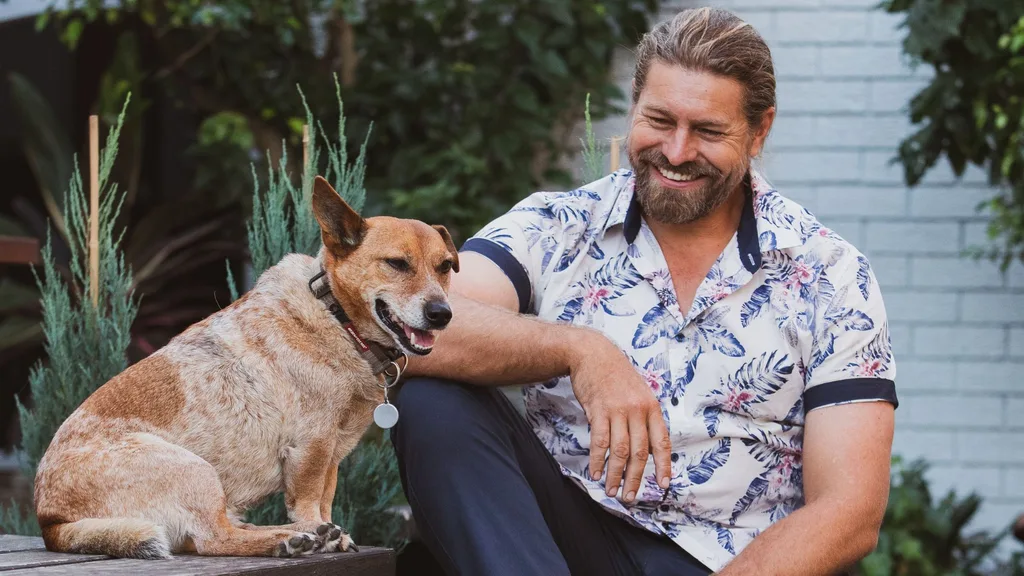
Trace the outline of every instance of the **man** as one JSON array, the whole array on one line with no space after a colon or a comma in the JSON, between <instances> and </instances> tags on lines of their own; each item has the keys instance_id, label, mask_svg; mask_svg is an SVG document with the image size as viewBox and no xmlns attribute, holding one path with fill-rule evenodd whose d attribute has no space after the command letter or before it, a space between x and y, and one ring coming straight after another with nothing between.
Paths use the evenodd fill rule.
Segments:
<instances>
[{"instance_id":1,"label":"man","mask_svg":"<svg viewBox=\"0 0 1024 576\"><path fill-rule=\"evenodd\" d=\"M896 395L887 320L877 282L864 255L773 189L750 164L761 152L775 116L775 81L769 50L755 30L728 12L705 8L685 11L647 34L638 49L627 145L631 167L567 193L534 193L466 242L452 287L453 320L432 355L412 360L398 402L401 419L393 434L407 496L426 544L451 574L835 574L873 550L886 504ZM523 383L527 420L522 419L495 387Z\"/></svg>"}]
</instances>

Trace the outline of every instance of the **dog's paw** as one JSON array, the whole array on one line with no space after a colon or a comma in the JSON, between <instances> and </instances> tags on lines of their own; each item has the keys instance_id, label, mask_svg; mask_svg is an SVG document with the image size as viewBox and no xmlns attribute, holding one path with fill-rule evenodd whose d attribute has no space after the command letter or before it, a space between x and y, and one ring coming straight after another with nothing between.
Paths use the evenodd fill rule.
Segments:
<instances>
[{"instance_id":1,"label":"dog's paw","mask_svg":"<svg viewBox=\"0 0 1024 576\"><path fill-rule=\"evenodd\" d=\"M289 537L281 541L275 546L273 554L276 557L288 558L311 554L313 553L317 543L317 538L310 534L304 533L300 533Z\"/></svg>"},{"instance_id":2,"label":"dog's paw","mask_svg":"<svg viewBox=\"0 0 1024 576\"><path fill-rule=\"evenodd\" d=\"M332 523L329 522L321 524L316 530L317 538L317 544L315 548L315 552L323 553L340 551L347 552L359 552L358 548L347 533L340 527Z\"/></svg>"}]
</instances>

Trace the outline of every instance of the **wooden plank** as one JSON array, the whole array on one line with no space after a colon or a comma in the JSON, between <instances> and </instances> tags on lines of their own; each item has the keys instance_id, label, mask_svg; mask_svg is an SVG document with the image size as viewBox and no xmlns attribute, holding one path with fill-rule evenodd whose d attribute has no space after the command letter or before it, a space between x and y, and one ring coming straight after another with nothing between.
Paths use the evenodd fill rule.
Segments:
<instances>
[{"instance_id":1,"label":"wooden plank","mask_svg":"<svg viewBox=\"0 0 1024 576\"><path fill-rule=\"evenodd\" d=\"M45 546L42 539L43 538L17 535L0 534L0 553L5 553L18 551L37 550L45 550Z\"/></svg>"},{"instance_id":2,"label":"wooden plank","mask_svg":"<svg viewBox=\"0 0 1024 576\"><path fill-rule=\"evenodd\" d=\"M86 563L109 559L109 557L101 555L91 555L56 553L47 551L31 550L0 554L0 573L22 569L32 569L52 565L62 565Z\"/></svg>"},{"instance_id":3,"label":"wooden plank","mask_svg":"<svg viewBox=\"0 0 1024 576\"><path fill-rule=\"evenodd\" d=\"M27 237L0 236L0 264L38 264L40 261L40 247L39 240L35 238Z\"/></svg>"},{"instance_id":4,"label":"wooden plank","mask_svg":"<svg viewBox=\"0 0 1024 576\"><path fill-rule=\"evenodd\" d=\"M102 556L54 553L46 551L41 538L10 535L0 535L0 572L1 576L42 575L68 575L109 574L113 576L135 574L162 576L185 574L204 576L256 575L263 576L324 576L342 573L348 576L394 576L396 569L395 550L384 548L362 547L359 553L330 553L291 559L239 557L202 557L189 554L175 555L171 560L150 560L116 559Z\"/></svg>"},{"instance_id":5,"label":"wooden plank","mask_svg":"<svg viewBox=\"0 0 1024 576\"><path fill-rule=\"evenodd\" d=\"M103 559L73 564L54 564L20 569L0 570L2 576L48 575L53 576L83 576L91 574L101 574L114 576L143 574L155 576L183 575L188 574L199 576L233 576L237 575L260 576L325 576L339 574L350 576L395 576L396 562L394 551L389 549L366 548L357 553L334 553L291 559L232 557L201 557L193 555L177 555L169 560Z\"/></svg>"}]
</instances>

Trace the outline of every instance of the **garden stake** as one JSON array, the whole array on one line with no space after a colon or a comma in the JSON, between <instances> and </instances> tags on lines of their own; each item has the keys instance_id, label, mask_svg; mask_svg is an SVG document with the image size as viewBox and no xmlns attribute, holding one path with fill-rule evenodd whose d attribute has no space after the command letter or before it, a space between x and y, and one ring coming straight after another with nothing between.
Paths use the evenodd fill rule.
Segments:
<instances>
[{"instance_id":1,"label":"garden stake","mask_svg":"<svg viewBox=\"0 0 1024 576\"><path fill-rule=\"evenodd\" d=\"M90 239L89 248L90 270L90 289L94 308L98 306L99 276L99 158L98 115L89 115L90 166Z\"/></svg>"},{"instance_id":2,"label":"garden stake","mask_svg":"<svg viewBox=\"0 0 1024 576\"><path fill-rule=\"evenodd\" d=\"M610 168L612 173L618 170L619 164L619 151L618 142L620 139L620 137L611 137L610 154Z\"/></svg>"},{"instance_id":3,"label":"garden stake","mask_svg":"<svg viewBox=\"0 0 1024 576\"><path fill-rule=\"evenodd\" d=\"M304 123L302 132L303 158L303 175L308 164L309 154L309 145L310 141L309 134L309 125Z\"/></svg>"}]
</instances>

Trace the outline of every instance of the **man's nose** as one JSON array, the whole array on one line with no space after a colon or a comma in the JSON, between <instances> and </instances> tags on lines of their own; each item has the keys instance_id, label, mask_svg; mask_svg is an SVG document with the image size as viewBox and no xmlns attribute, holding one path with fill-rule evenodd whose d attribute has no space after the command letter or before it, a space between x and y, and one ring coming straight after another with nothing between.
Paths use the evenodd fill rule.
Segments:
<instances>
[{"instance_id":1,"label":"man's nose","mask_svg":"<svg viewBox=\"0 0 1024 576\"><path fill-rule=\"evenodd\" d=\"M439 300L428 301L424 306L424 316L431 328L443 328L450 322L452 315L451 309L447 302Z\"/></svg>"},{"instance_id":2,"label":"man's nose","mask_svg":"<svg viewBox=\"0 0 1024 576\"><path fill-rule=\"evenodd\" d=\"M695 137L687 128L680 128L675 131L667 142L662 146L662 152L666 159L674 166L679 166L687 162L691 162L695 160L697 156L697 150Z\"/></svg>"}]
</instances>

